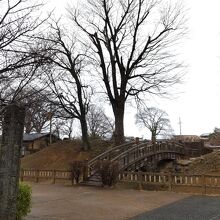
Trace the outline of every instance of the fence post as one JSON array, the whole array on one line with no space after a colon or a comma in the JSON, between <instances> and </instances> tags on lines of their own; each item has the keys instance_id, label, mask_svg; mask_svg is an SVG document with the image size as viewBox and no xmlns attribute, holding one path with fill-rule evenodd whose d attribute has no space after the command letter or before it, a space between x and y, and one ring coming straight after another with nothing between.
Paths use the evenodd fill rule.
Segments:
<instances>
[{"instance_id":1,"label":"fence post","mask_svg":"<svg viewBox=\"0 0 220 220\"><path fill-rule=\"evenodd\" d=\"M139 138L140 137L136 137L135 140L135 144L139 144L140 143Z\"/></svg>"},{"instance_id":2,"label":"fence post","mask_svg":"<svg viewBox=\"0 0 220 220\"><path fill-rule=\"evenodd\" d=\"M169 191L172 191L172 181L173 177L172 179L172 173L170 172L168 177L168 181Z\"/></svg>"},{"instance_id":3,"label":"fence post","mask_svg":"<svg viewBox=\"0 0 220 220\"><path fill-rule=\"evenodd\" d=\"M205 196L206 192L206 178L205 174L202 174L202 194L204 194Z\"/></svg>"},{"instance_id":4,"label":"fence post","mask_svg":"<svg viewBox=\"0 0 220 220\"><path fill-rule=\"evenodd\" d=\"M143 188L142 181L143 183L142 176L142 172L139 171L138 174L139 190L143 190Z\"/></svg>"},{"instance_id":5,"label":"fence post","mask_svg":"<svg viewBox=\"0 0 220 220\"><path fill-rule=\"evenodd\" d=\"M38 183L39 181L39 170L36 170L35 173L35 182Z\"/></svg>"},{"instance_id":6,"label":"fence post","mask_svg":"<svg viewBox=\"0 0 220 220\"><path fill-rule=\"evenodd\" d=\"M53 184L55 184L56 178L56 170L53 170Z\"/></svg>"}]
</instances>

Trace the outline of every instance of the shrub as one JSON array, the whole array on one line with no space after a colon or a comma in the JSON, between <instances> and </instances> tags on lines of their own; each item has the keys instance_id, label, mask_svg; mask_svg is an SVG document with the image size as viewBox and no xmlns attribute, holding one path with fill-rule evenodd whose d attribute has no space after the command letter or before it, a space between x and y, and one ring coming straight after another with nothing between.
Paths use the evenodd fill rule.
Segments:
<instances>
[{"instance_id":1,"label":"shrub","mask_svg":"<svg viewBox=\"0 0 220 220\"><path fill-rule=\"evenodd\" d=\"M19 183L19 187L17 201L17 207L16 220L20 220L28 214L31 210L31 197L32 191L30 186L26 184L22 183Z\"/></svg>"},{"instance_id":2,"label":"shrub","mask_svg":"<svg viewBox=\"0 0 220 220\"><path fill-rule=\"evenodd\" d=\"M112 162L108 160L104 160L106 161L99 161L97 164L97 171L100 175L101 176L102 184L105 185L111 186L115 185L118 179L119 171L119 169L118 162Z\"/></svg>"},{"instance_id":3,"label":"shrub","mask_svg":"<svg viewBox=\"0 0 220 220\"><path fill-rule=\"evenodd\" d=\"M72 185L73 184L75 179L76 183L79 183L80 176L82 175L84 167L85 167L85 164L81 161L74 161L74 162L70 164L71 170L70 168L71 174Z\"/></svg>"}]
</instances>

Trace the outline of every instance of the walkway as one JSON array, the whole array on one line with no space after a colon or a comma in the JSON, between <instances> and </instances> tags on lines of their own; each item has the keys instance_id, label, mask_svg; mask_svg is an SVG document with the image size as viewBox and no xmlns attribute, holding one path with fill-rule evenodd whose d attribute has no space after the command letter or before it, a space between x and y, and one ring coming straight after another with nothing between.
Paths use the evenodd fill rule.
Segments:
<instances>
[{"instance_id":1,"label":"walkway","mask_svg":"<svg viewBox=\"0 0 220 220\"><path fill-rule=\"evenodd\" d=\"M186 198L190 195L182 194L178 194L167 192L157 192L143 191L120 189L108 189L88 187L82 187L78 186L76 187L56 185L33 184L33 198L32 211L25 220L104 220L119 220L128 219L139 214Z\"/></svg>"}]
</instances>

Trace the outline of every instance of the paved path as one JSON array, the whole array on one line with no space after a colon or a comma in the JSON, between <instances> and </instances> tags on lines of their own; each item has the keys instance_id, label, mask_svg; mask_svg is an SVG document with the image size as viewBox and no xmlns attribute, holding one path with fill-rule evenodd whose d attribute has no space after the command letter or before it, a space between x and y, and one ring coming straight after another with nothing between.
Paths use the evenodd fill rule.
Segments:
<instances>
[{"instance_id":1,"label":"paved path","mask_svg":"<svg viewBox=\"0 0 220 220\"><path fill-rule=\"evenodd\" d=\"M166 205L160 208L152 210L137 216L133 218L130 219L133 220L220 220L220 197L197 196L196 196L192 196L176 202L172 204Z\"/></svg>"},{"instance_id":2,"label":"paved path","mask_svg":"<svg viewBox=\"0 0 220 220\"><path fill-rule=\"evenodd\" d=\"M86 187L77 187L54 185L32 184L33 196L32 212L27 216L26 220L123 220L128 219L139 214L177 201L189 197L187 194L178 194L170 192L156 192L120 189L109 189Z\"/></svg>"}]
</instances>

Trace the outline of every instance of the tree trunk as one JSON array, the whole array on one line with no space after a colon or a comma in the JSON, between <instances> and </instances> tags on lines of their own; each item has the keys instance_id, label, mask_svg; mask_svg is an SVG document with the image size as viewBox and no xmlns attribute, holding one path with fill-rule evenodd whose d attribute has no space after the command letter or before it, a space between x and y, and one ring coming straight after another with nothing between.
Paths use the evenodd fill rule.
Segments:
<instances>
[{"instance_id":1,"label":"tree trunk","mask_svg":"<svg viewBox=\"0 0 220 220\"><path fill-rule=\"evenodd\" d=\"M88 132L86 118L85 120L84 118L80 120L82 135L83 149L86 151L90 149L90 146L88 138Z\"/></svg>"},{"instance_id":2,"label":"tree trunk","mask_svg":"<svg viewBox=\"0 0 220 220\"><path fill-rule=\"evenodd\" d=\"M114 141L116 145L120 145L120 144L124 143L125 139L124 141L124 105L116 108L113 108L114 115L115 119L115 126L114 137Z\"/></svg>"},{"instance_id":3,"label":"tree trunk","mask_svg":"<svg viewBox=\"0 0 220 220\"><path fill-rule=\"evenodd\" d=\"M19 176L20 164L20 155L22 142L23 138L24 122L25 113L24 109L19 107L15 105L8 105L5 110L3 120L3 130L1 143L0 148L0 220L16 220L16 206L18 187Z\"/></svg>"},{"instance_id":4,"label":"tree trunk","mask_svg":"<svg viewBox=\"0 0 220 220\"><path fill-rule=\"evenodd\" d=\"M151 140L153 145L156 143L156 135L153 131L152 134Z\"/></svg>"}]
</instances>

